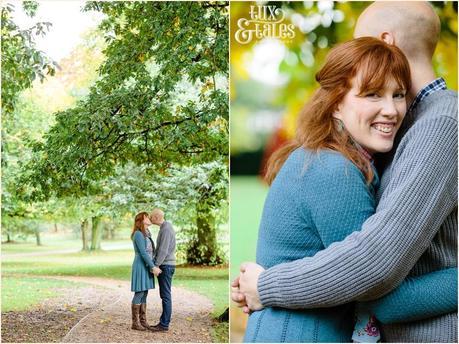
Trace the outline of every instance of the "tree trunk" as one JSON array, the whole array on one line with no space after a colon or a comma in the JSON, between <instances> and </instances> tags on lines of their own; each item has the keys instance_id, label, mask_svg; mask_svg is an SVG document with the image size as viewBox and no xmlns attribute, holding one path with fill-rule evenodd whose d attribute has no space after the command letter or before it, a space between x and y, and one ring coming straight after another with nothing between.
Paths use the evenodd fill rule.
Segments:
<instances>
[{"instance_id":1,"label":"tree trunk","mask_svg":"<svg viewBox=\"0 0 459 344\"><path fill-rule=\"evenodd\" d=\"M111 222L108 226L109 235L109 239L112 240L115 238L114 231L114 224L112 223Z\"/></svg>"},{"instance_id":2,"label":"tree trunk","mask_svg":"<svg viewBox=\"0 0 459 344\"><path fill-rule=\"evenodd\" d=\"M196 240L193 241L187 251L187 262L191 264L195 264L212 265L221 264L223 261L218 252L217 237L217 233L215 217L212 213L211 207L204 201L203 202L199 202L196 208L197 212L197 216L196 220L197 230Z\"/></svg>"},{"instance_id":3,"label":"tree trunk","mask_svg":"<svg viewBox=\"0 0 459 344\"><path fill-rule=\"evenodd\" d=\"M80 226L81 230L82 246L83 246L82 249L84 251L88 251L89 249L89 245L87 236L87 232L89 224L88 219L84 219L81 223Z\"/></svg>"},{"instance_id":4,"label":"tree trunk","mask_svg":"<svg viewBox=\"0 0 459 344\"><path fill-rule=\"evenodd\" d=\"M9 232L6 233L7 239L6 243L11 243L12 242L11 237Z\"/></svg>"},{"instance_id":5,"label":"tree trunk","mask_svg":"<svg viewBox=\"0 0 459 344\"><path fill-rule=\"evenodd\" d=\"M91 240L91 245L90 250L93 251L100 250L101 246L101 244L102 230L103 226L101 226L101 217L99 216L95 216L93 217L92 218L92 226L91 233L92 231Z\"/></svg>"},{"instance_id":6,"label":"tree trunk","mask_svg":"<svg viewBox=\"0 0 459 344\"><path fill-rule=\"evenodd\" d=\"M37 246L42 246L40 234L40 232L37 228L35 231L36 242Z\"/></svg>"},{"instance_id":7,"label":"tree trunk","mask_svg":"<svg viewBox=\"0 0 459 344\"><path fill-rule=\"evenodd\" d=\"M56 234L58 232L58 228L57 223L54 223L54 230Z\"/></svg>"},{"instance_id":8,"label":"tree trunk","mask_svg":"<svg viewBox=\"0 0 459 344\"><path fill-rule=\"evenodd\" d=\"M103 221L103 234L102 238L105 239L109 240L113 239L113 226L111 223Z\"/></svg>"},{"instance_id":9,"label":"tree trunk","mask_svg":"<svg viewBox=\"0 0 459 344\"><path fill-rule=\"evenodd\" d=\"M208 262L216 253L217 249L216 234L215 221L215 217L211 213L210 208L205 206L205 204L199 204L197 208L198 211L196 223L197 223L197 238L198 242L202 244L203 252L202 252L206 262Z\"/></svg>"}]
</instances>

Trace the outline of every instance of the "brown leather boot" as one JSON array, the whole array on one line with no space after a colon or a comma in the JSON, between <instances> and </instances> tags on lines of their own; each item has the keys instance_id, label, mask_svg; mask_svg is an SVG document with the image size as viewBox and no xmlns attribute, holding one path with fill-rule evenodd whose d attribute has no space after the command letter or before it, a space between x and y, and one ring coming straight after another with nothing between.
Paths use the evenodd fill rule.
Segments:
<instances>
[{"instance_id":1,"label":"brown leather boot","mask_svg":"<svg viewBox=\"0 0 459 344\"><path fill-rule=\"evenodd\" d=\"M147 329L151 329L151 327L148 323L146 319L146 304L144 303L140 305L140 312L139 314L140 324Z\"/></svg>"},{"instance_id":2,"label":"brown leather boot","mask_svg":"<svg viewBox=\"0 0 459 344\"><path fill-rule=\"evenodd\" d=\"M145 331L146 329L141 324L139 320L139 316L141 305L132 304L131 308L132 312L132 326L131 328L135 330Z\"/></svg>"}]
</instances>

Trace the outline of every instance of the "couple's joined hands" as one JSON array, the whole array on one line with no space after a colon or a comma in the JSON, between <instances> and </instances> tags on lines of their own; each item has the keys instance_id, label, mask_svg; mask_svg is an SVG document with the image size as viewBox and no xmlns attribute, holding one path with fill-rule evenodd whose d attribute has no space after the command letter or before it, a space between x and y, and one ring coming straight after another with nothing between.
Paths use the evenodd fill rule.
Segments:
<instances>
[{"instance_id":1,"label":"couple's joined hands","mask_svg":"<svg viewBox=\"0 0 459 344\"><path fill-rule=\"evenodd\" d=\"M231 297L238 307L242 308L244 313L248 313L260 310L264 308L260 300L257 288L258 280L259 276L265 269L258 264L249 262L241 264L240 270L240 274L231 284Z\"/></svg>"},{"instance_id":2,"label":"couple's joined hands","mask_svg":"<svg viewBox=\"0 0 459 344\"><path fill-rule=\"evenodd\" d=\"M154 267L150 270L157 278L158 276L158 275L162 273L162 270L158 267Z\"/></svg>"}]
</instances>

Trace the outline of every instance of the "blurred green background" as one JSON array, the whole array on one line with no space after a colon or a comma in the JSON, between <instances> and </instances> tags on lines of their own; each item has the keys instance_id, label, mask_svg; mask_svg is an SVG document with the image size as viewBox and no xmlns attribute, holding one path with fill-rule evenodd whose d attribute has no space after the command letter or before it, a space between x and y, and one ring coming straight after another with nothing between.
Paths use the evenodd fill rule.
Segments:
<instances>
[{"instance_id":1,"label":"blurred green background","mask_svg":"<svg viewBox=\"0 0 459 344\"><path fill-rule=\"evenodd\" d=\"M294 135L296 117L300 110L317 86L314 76L323 64L324 58L332 46L337 43L352 39L353 29L358 16L371 2L300 1L296 2L232 2L231 7L230 59L231 67L230 90L231 112L230 130L231 168L230 222L231 226L231 265L230 274L232 279L237 276L240 263L244 261L254 261L258 228L264 201L269 187L262 182L260 175L266 158L283 142ZM281 7L285 16L283 23L295 25L295 37L290 40L268 38L254 39L248 44L240 44L235 38L239 18L250 18L250 6L263 5ZM457 2L447 2L439 1L431 3L441 19L441 37L434 56L434 66L437 74L445 79L449 88L457 91ZM246 318L241 312L231 308L231 342L238 342L242 339Z\"/></svg>"}]
</instances>

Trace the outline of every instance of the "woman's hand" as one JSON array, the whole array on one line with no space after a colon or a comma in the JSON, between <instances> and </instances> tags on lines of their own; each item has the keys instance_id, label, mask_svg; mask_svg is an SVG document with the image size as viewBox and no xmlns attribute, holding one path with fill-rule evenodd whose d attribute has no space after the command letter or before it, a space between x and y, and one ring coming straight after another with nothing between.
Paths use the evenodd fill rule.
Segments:
<instances>
[{"instance_id":1,"label":"woman's hand","mask_svg":"<svg viewBox=\"0 0 459 344\"><path fill-rule=\"evenodd\" d=\"M265 269L261 266L255 263L242 263L240 269L241 273L239 277L238 283L239 287L239 293L242 293L245 298L246 307L243 306L243 311L247 313L250 311L257 311L263 309L264 307L261 303L257 289L258 279L260 275ZM241 296L236 296L237 303L242 303ZM235 284L237 279L232 283Z\"/></svg>"}]
</instances>

